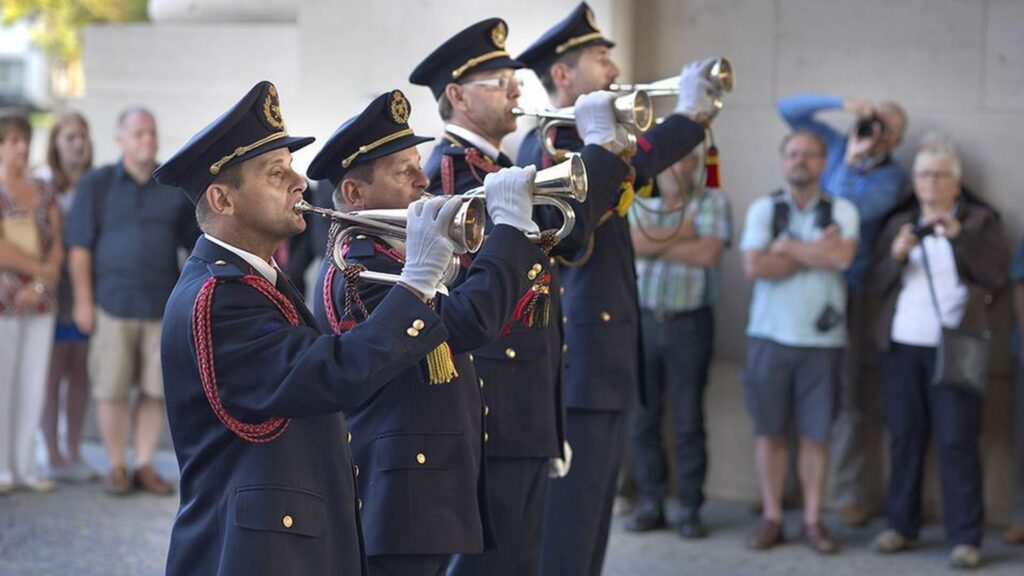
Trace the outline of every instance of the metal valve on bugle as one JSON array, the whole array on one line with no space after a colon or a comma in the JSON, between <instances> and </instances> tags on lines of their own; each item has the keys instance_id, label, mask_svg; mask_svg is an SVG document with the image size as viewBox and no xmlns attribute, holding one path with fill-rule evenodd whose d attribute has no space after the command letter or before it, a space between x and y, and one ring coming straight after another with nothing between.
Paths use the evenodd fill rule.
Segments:
<instances>
[{"instance_id":1,"label":"metal valve on bugle","mask_svg":"<svg viewBox=\"0 0 1024 576\"><path fill-rule=\"evenodd\" d=\"M301 213L314 213L344 225L331 250L333 262L340 270L345 267L342 250L348 238L355 234L364 234L403 241L406 237L407 209L382 209L345 212L315 206L301 199L294 206L295 211ZM466 200L456 213L448 227L448 236L461 251L476 253L483 241L486 218L483 201L479 198ZM389 284L397 284L399 275L368 271L360 272L360 278L369 282ZM446 268L442 283L450 286L457 278L461 265L461 258L455 254Z\"/></svg>"},{"instance_id":2,"label":"metal valve on bugle","mask_svg":"<svg viewBox=\"0 0 1024 576\"><path fill-rule=\"evenodd\" d=\"M631 153L636 151L636 133L646 131L653 125L654 119L653 105L650 97L643 89L615 98L613 103L616 122L628 128L629 142L627 148ZM575 126L575 107L569 107L552 110L528 110L517 107L512 109L512 115L538 118L538 133L543 151L553 158L565 157L565 152L556 149L554 139L555 128L562 126Z\"/></svg>"}]
</instances>

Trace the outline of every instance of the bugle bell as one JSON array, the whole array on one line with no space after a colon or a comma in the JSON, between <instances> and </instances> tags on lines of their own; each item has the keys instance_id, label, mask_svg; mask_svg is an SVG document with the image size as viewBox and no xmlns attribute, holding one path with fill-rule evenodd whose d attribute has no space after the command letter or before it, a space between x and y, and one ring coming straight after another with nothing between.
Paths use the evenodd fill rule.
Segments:
<instances>
[{"instance_id":1,"label":"bugle bell","mask_svg":"<svg viewBox=\"0 0 1024 576\"><path fill-rule=\"evenodd\" d=\"M731 63L726 57L717 57L708 69L705 76L713 86L707 90L712 100L712 110L708 118L714 118L724 105L722 94L733 91L735 75ZM655 97L679 94L679 75L647 83L623 84L611 84L609 90L616 92L632 92L640 90L646 91L651 97Z\"/></svg>"},{"instance_id":2,"label":"bugle bell","mask_svg":"<svg viewBox=\"0 0 1024 576\"><path fill-rule=\"evenodd\" d=\"M617 123L629 128L630 141L629 148L631 152L635 151L635 132L644 132L653 125L654 115L651 97L644 91L640 90L615 98L613 102L614 115ZM518 107L512 109L512 115L538 118L538 134L544 151L551 157L565 156L554 147L554 128L562 126L575 126L575 111L573 106L551 110L529 110Z\"/></svg>"},{"instance_id":3,"label":"bugle bell","mask_svg":"<svg viewBox=\"0 0 1024 576\"><path fill-rule=\"evenodd\" d=\"M585 202L588 191L588 182L585 164L579 155L570 154L565 161L537 172L535 178L531 194L534 205L550 205L555 207L563 214L563 223L556 233L556 240L560 241L570 234L575 224L576 215L568 200ZM485 199L485 187L481 186L468 191L461 196L468 199ZM528 238L536 243L542 240L541 235L527 234Z\"/></svg>"}]
</instances>

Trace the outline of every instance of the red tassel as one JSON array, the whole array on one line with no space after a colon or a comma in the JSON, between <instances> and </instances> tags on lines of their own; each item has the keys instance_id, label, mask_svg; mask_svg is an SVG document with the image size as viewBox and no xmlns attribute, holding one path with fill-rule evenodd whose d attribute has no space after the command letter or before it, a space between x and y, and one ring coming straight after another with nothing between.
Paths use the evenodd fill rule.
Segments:
<instances>
[{"instance_id":1,"label":"red tassel","mask_svg":"<svg viewBox=\"0 0 1024 576\"><path fill-rule=\"evenodd\" d=\"M706 188L721 188L719 169L720 160L717 146L712 145L708 147L705 159L706 182L705 184Z\"/></svg>"}]
</instances>

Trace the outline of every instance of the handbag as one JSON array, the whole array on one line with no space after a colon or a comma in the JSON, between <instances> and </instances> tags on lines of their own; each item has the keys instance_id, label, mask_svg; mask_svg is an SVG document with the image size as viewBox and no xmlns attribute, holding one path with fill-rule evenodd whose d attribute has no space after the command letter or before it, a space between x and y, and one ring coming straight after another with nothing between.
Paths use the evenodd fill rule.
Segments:
<instances>
[{"instance_id":1,"label":"handbag","mask_svg":"<svg viewBox=\"0 0 1024 576\"><path fill-rule=\"evenodd\" d=\"M933 306L941 328L941 335L936 351L936 361L931 385L956 388L981 396L985 391L991 347L991 330L976 331L959 328L951 328L944 326L934 286L926 249L922 242L921 247L923 263Z\"/></svg>"}]
</instances>

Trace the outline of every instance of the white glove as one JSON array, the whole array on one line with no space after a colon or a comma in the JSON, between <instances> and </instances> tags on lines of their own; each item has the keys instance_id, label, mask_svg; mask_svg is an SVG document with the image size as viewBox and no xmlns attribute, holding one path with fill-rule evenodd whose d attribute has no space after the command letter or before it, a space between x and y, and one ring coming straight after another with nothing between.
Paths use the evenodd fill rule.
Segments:
<instances>
[{"instance_id":1,"label":"white glove","mask_svg":"<svg viewBox=\"0 0 1024 576\"><path fill-rule=\"evenodd\" d=\"M562 478L567 476L571 467L572 455L572 450L568 441L564 441L563 445L564 459L556 457L549 459L549 469L548 476L551 478Z\"/></svg>"},{"instance_id":2,"label":"white glove","mask_svg":"<svg viewBox=\"0 0 1024 576\"><path fill-rule=\"evenodd\" d=\"M406 261L398 280L429 299L434 298L445 270L452 259L456 248L455 242L448 237L448 228L453 218L462 203L462 199L457 197L436 197L428 199L415 201L408 207L406 233Z\"/></svg>"},{"instance_id":3,"label":"white glove","mask_svg":"<svg viewBox=\"0 0 1024 576\"><path fill-rule=\"evenodd\" d=\"M505 168L497 172L487 174L484 180L487 211L495 225L502 224L510 225L526 234L539 234L539 227L532 219L533 206L532 199L532 189L536 174L536 167L532 165L524 168L515 167Z\"/></svg>"},{"instance_id":4,"label":"white glove","mask_svg":"<svg viewBox=\"0 0 1024 576\"><path fill-rule=\"evenodd\" d=\"M680 74L679 93L674 113L683 115L695 120L710 117L714 108L712 95L714 90L714 86L707 76L715 61L714 57L692 62L683 67Z\"/></svg>"},{"instance_id":5,"label":"white glove","mask_svg":"<svg viewBox=\"0 0 1024 576\"><path fill-rule=\"evenodd\" d=\"M596 91L581 96L576 100L574 108L577 129L585 144L604 145L616 141L616 121L614 116L613 101L617 94L607 91Z\"/></svg>"}]
</instances>

